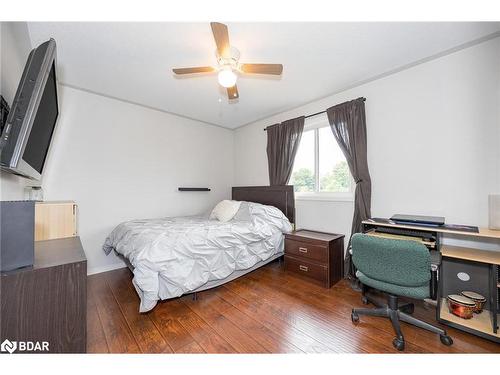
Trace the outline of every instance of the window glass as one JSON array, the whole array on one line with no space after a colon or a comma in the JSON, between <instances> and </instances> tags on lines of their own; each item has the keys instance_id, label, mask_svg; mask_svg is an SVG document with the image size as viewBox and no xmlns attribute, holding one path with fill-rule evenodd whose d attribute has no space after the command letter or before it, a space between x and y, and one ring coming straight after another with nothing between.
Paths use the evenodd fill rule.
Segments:
<instances>
[{"instance_id":1,"label":"window glass","mask_svg":"<svg viewBox=\"0 0 500 375\"><path fill-rule=\"evenodd\" d=\"M297 192L315 192L315 135L314 130L310 130L303 132L298 150L294 161L294 165L291 178L289 183L294 185L294 190Z\"/></svg>"},{"instance_id":2,"label":"window glass","mask_svg":"<svg viewBox=\"0 0 500 375\"><path fill-rule=\"evenodd\" d=\"M319 136L318 147L319 156L318 160L319 166L319 192L338 192L342 193L351 191L351 178L348 166L345 158L332 132L330 127L318 128Z\"/></svg>"},{"instance_id":3,"label":"window glass","mask_svg":"<svg viewBox=\"0 0 500 375\"><path fill-rule=\"evenodd\" d=\"M334 196L338 194L343 197L348 193L352 194L354 185L346 160L327 122L316 119L315 122L306 123L306 129L303 133L295 160L291 178L289 183L294 185L294 189L299 195L315 197L315 195L325 197L329 195ZM314 128L307 130L307 126Z\"/></svg>"}]
</instances>

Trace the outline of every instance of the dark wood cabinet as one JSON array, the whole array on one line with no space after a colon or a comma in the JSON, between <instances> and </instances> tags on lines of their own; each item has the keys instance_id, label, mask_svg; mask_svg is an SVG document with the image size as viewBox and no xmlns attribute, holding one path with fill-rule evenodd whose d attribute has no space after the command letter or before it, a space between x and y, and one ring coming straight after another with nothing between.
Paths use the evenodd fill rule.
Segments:
<instances>
[{"instance_id":1,"label":"dark wood cabinet","mask_svg":"<svg viewBox=\"0 0 500 375\"><path fill-rule=\"evenodd\" d=\"M7 339L12 342L48 342L48 353L86 353L86 341L87 261L79 237L67 238L35 242L35 259L34 266L7 272L2 272L0 276L1 286L1 312L0 343ZM17 347L19 352L19 343Z\"/></svg>"},{"instance_id":2,"label":"dark wood cabinet","mask_svg":"<svg viewBox=\"0 0 500 375\"><path fill-rule=\"evenodd\" d=\"M299 230L285 235L285 270L302 276L327 288L332 286L343 278L344 250L344 235L319 232L307 230Z\"/></svg>"}]
</instances>

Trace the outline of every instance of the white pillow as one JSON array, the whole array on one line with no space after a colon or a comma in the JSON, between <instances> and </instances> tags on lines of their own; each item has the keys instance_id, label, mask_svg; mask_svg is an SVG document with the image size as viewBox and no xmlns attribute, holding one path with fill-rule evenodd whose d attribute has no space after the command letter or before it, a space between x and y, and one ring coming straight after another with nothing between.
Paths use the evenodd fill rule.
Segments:
<instances>
[{"instance_id":1,"label":"white pillow","mask_svg":"<svg viewBox=\"0 0 500 375\"><path fill-rule=\"evenodd\" d=\"M222 200L224 201L219 202L211 212L210 219L216 219L222 222L226 222L230 220L235 216L239 209L242 201Z\"/></svg>"}]
</instances>

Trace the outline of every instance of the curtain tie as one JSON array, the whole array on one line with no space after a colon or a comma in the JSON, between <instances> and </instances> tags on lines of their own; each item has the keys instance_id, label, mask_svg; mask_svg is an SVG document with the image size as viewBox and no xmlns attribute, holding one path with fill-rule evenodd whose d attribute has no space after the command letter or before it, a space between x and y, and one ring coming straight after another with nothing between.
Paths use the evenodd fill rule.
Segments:
<instances>
[{"instance_id":1,"label":"curtain tie","mask_svg":"<svg viewBox=\"0 0 500 375\"><path fill-rule=\"evenodd\" d=\"M355 180L355 183L357 184L363 181L363 179L359 179Z\"/></svg>"}]
</instances>

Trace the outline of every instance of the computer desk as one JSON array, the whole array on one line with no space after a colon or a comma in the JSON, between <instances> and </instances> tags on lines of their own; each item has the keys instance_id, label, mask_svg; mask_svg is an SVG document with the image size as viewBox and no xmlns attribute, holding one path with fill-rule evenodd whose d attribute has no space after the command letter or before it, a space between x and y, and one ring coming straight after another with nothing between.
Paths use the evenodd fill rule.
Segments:
<instances>
[{"instance_id":1,"label":"computer desk","mask_svg":"<svg viewBox=\"0 0 500 375\"><path fill-rule=\"evenodd\" d=\"M362 222L363 226L363 232L367 234L390 239L405 239L421 242L431 250L439 251L442 258L438 271L437 305L436 314L437 320L442 323L472 334L500 343L500 334L498 325L500 320L500 251L484 250L472 247L451 246L442 244L443 235L455 235L467 240L490 239L500 241L500 231L482 228L477 233L454 230L437 227L410 225L375 221L370 219ZM474 314L473 318L467 320L457 317L449 312L446 298L448 294L458 294L465 290L478 291L487 298L486 307L481 314ZM457 271L464 270L472 275L469 280L460 280ZM390 233L380 232L388 229L398 233Z\"/></svg>"}]
</instances>

